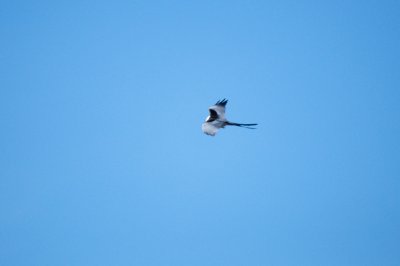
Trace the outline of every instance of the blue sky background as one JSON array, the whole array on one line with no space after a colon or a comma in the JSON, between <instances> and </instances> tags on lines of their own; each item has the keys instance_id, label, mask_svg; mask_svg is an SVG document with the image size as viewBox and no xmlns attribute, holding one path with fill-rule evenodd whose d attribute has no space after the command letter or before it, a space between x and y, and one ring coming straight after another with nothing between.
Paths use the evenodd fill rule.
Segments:
<instances>
[{"instance_id":1,"label":"blue sky background","mask_svg":"<svg viewBox=\"0 0 400 266\"><path fill-rule=\"evenodd\" d=\"M10 1L2 1L0 12L0 112L1 116L0 181L0 265L346 265L400 265L400 90L400 5L398 1L369 1ZM201 133L201 124L207 115L207 108L221 98L229 98L227 117L235 122L260 123L257 130L231 128L222 130L214 139Z\"/></svg>"}]
</instances>

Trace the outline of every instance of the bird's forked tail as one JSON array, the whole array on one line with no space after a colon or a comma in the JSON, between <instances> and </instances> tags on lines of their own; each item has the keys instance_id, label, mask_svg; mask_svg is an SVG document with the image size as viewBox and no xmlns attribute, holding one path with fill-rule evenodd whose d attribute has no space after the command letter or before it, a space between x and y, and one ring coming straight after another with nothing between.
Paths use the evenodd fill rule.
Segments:
<instances>
[{"instance_id":1,"label":"bird's forked tail","mask_svg":"<svg viewBox=\"0 0 400 266\"><path fill-rule=\"evenodd\" d=\"M242 127L250 129L257 129L251 126L254 126L259 125L255 123L251 124L247 124L237 123L227 121L226 124L227 125Z\"/></svg>"}]
</instances>

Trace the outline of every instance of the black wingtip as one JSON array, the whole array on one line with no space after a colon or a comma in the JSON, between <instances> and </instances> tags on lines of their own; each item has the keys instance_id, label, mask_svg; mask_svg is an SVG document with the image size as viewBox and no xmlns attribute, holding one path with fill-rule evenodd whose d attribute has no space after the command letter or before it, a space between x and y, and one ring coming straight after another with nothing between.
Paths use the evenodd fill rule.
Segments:
<instances>
[{"instance_id":1,"label":"black wingtip","mask_svg":"<svg viewBox=\"0 0 400 266\"><path fill-rule=\"evenodd\" d=\"M226 105L228 101L225 97L224 99L217 101L217 103L215 105L223 106L227 106Z\"/></svg>"}]
</instances>

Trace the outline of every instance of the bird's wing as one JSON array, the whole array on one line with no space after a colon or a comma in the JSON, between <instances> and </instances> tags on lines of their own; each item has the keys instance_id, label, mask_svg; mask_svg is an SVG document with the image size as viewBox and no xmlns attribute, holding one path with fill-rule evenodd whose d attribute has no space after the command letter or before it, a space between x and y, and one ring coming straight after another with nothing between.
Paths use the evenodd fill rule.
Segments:
<instances>
[{"instance_id":1,"label":"bird's wing","mask_svg":"<svg viewBox=\"0 0 400 266\"><path fill-rule=\"evenodd\" d=\"M215 136L218 131L219 128L214 125L214 124L207 122L206 122L202 124L202 130L205 134L213 136Z\"/></svg>"},{"instance_id":2,"label":"bird's wing","mask_svg":"<svg viewBox=\"0 0 400 266\"><path fill-rule=\"evenodd\" d=\"M216 120L220 117L219 116L216 110L212 109L209 109L209 112L210 114L208 119L207 122L211 122Z\"/></svg>"},{"instance_id":3,"label":"bird's wing","mask_svg":"<svg viewBox=\"0 0 400 266\"><path fill-rule=\"evenodd\" d=\"M210 118L215 118L215 119L219 118L220 119L224 119L225 117L225 107L228 101L229 100L224 99L217 102L217 103L209 108L210 116Z\"/></svg>"}]
</instances>

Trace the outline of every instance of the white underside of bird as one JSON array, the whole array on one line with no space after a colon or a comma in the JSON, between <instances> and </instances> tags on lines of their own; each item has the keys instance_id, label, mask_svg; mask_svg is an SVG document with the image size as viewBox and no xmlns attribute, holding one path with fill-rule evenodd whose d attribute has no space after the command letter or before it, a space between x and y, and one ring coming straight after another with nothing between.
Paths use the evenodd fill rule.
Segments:
<instances>
[{"instance_id":1,"label":"white underside of bird","mask_svg":"<svg viewBox=\"0 0 400 266\"><path fill-rule=\"evenodd\" d=\"M219 129L224 127L224 122L215 120L216 121L208 122L204 122L202 125L202 129L204 133L211 136L215 136Z\"/></svg>"}]
</instances>

